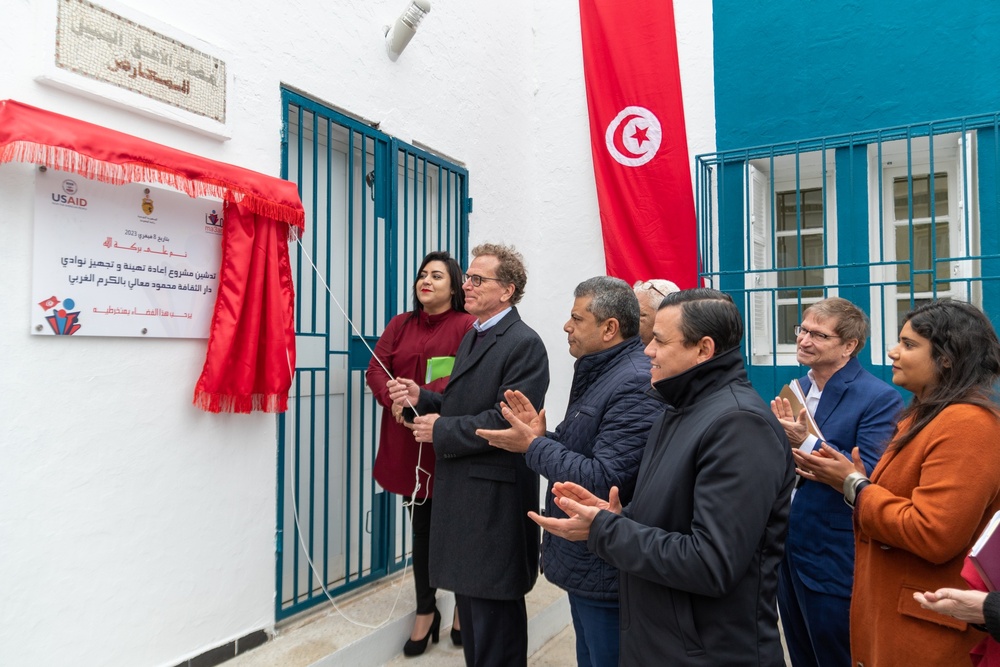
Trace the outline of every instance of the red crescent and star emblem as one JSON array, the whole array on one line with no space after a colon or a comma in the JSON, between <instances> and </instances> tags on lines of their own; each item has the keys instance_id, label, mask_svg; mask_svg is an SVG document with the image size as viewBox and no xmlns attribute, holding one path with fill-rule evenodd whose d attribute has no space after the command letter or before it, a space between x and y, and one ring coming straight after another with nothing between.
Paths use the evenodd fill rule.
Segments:
<instances>
[{"instance_id":1,"label":"red crescent and star emblem","mask_svg":"<svg viewBox=\"0 0 1000 667\"><path fill-rule=\"evenodd\" d=\"M644 107L628 106L621 110L608 126L605 133L606 145L609 153L616 161L625 166L636 167L646 164L655 156L660 146L662 135L660 123L654 114Z\"/></svg>"}]
</instances>

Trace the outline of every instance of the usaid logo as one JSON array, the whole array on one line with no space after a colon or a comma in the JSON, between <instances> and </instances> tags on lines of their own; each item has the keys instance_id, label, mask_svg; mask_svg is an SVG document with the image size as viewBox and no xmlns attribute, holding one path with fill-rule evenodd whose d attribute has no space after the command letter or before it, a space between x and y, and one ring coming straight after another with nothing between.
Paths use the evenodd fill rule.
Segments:
<instances>
[{"instance_id":1,"label":"usaid logo","mask_svg":"<svg viewBox=\"0 0 1000 667\"><path fill-rule=\"evenodd\" d=\"M87 208L87 199L75 196L79 190L76 182L70 179L65 179L62 183L62 189L64 194L55 193L51 193L53 203L64 206L79 208Z\"/></svg>"}]
</instances>

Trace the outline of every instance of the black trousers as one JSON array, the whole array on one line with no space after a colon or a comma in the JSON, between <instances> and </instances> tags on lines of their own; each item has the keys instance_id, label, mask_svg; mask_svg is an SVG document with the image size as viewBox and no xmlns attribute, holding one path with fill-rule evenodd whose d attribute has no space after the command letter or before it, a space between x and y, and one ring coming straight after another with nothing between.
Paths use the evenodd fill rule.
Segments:
<instances>
[{"instance_id":1,"label":"black trousers","mask_svg":"<svg viewBox=\"0 0 1000 667\"><path fill-rule=\"evenodd\" d=\"M412 533L412 569L417 606L416 614L430 614L434 612L436 605L436 588L431 587L429 581L429 544L432 498L417 499L418 505L408 505L410 514ZM404 497L407 503L411 502L411 497Z\"/></svg>"},{"instance_id":2,"label":"black trousers","mask_svg":"<svg viewBox=\"0 0 1000 667\"><path fill-rule=\"evenodd\" d=\"M514 600L493 600L456 594L466 667L527 667L527 617L524 597Z\"/></svg>"}]
</instances>

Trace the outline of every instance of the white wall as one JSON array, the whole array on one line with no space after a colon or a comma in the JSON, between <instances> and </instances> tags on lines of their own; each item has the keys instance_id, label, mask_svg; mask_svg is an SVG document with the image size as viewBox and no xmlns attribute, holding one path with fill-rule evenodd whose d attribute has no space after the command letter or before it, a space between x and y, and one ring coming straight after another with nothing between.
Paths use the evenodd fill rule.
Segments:
<instances>
[{"instance_id":1,"label":"white wall","mask_svg":"<svg viewBox=\"0 0 1000 667\"><path fill-rule=\"evenodd\" d=\"M275 422L267 415L209 415L191 406L192 390L204 359L205 341L36 337L29 333L33 172L29 165L0 165L0 256L2 373L0 382L0 592L0 665L170 665L260 628L274 626ZM147 0L132 7L227 52L234 80L228 103L233 139L223 142L137 114L36 83L36 12L47 0L6 0L0 47L0 96L70 115L205 156L277 176L280 165L280 86L284 84L380 124L380 129L408 141L419 141L467 164L474 207L470 242L513 241L526 255L530 280L521 313L549 345L553 379L548 402L553 426L564 410L572 366L562 329L576 282L605 270L588 137L577 2L513 0L504 4L433 0L432 11L399 61L391 64L384 52L382 30L406 5L402 0L293 0L283 5L259 1L210 3L199 0ZM677 0L681 60L692 155L713 149L711 4Z\"/></svg>"}]
</instances>

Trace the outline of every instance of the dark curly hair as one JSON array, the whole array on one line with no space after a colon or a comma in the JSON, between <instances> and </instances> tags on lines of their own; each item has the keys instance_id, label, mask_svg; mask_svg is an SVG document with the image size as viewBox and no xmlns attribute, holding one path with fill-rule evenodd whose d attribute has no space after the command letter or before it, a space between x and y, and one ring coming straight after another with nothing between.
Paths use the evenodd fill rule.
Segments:
<instances>
[{"instance_id":1,"label":"dark curly hair","mask_svg":"<svg viewBox=\"0 0 1000 667\"><path fill-rule=\"evenodd\" d=\"M899 417L900 424L906 417L912 417L911 425L892 442L891 449L902 448L947 407L957 403L972 404L988 410L1000 418L996 402L994 385L1000 375L1000 343L993 325L983 312L971 304L946 299L925 304L908 313L903 324L908 322L913 331L931 342L931 356L936 368L938 382L919 400L916 396Z\"/></svg>"},{"instance_id":2,"label":"dark curly hair","mask_svg":"<svg viewBox=\"0 0 1000 667\"><path fill-rule=\"evenodd\" d=\"M425 256L417 272L411 288L413 307L411 317L423 310L423 304L418 300L417 285L420 275L431 261L440 261L446 265L450 280L452 293L451 298L451 308L459 312L465 312L464 299L464 294L461 288L463 280L461 267L448 251L432 251Z\"/></svg>"}]
</instances>

